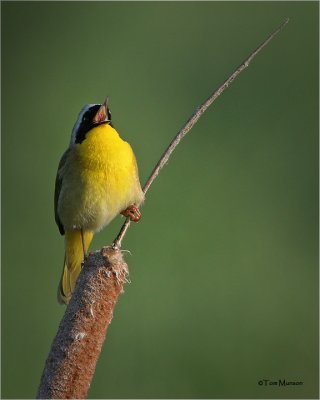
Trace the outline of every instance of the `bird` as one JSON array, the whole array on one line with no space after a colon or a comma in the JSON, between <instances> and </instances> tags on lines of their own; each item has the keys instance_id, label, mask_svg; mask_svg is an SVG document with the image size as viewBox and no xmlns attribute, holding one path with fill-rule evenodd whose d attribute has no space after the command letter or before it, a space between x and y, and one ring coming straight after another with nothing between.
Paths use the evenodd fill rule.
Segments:
<instances>
[{"instance_id":1,"label":"bird","mask_svg":"<svg viewBox=\"0 0 320 400\"><path fill-rule=\"evenodd\" d=\"M144 200L144 194L140 182L136 157L130 144L122 139L113 124L107 98L102 104L87 104L81 110L72 131L71 138L69 146L62 156L59 163L55 182L54 203L54 210L55 220L60 232L65 238L65 253L63 269L58 289L58 301L62 304L68 304L74 291L81 268L94 234L102 229L112 221L117 215L121 214L133 221L138 222L141 217L139 207Z\"/></svg>"}]
</instances>

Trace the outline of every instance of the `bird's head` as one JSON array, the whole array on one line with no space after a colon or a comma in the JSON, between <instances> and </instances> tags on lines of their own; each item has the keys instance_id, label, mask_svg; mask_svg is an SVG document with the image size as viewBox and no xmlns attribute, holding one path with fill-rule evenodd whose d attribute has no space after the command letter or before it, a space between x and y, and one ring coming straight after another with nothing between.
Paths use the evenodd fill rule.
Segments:
<instances>
[{"instance_id":1,"label":"bird's head","mask_svg":"<svg viewBox=\"0 0 320 400\"><path fill-rule=\"evenodd\" d=\"M77 144L82 142L86 138L86 134L93 128L101 124L110 124L112 127L111 114L110 110L108 106L108 96L103 104L89 104L83 107L79 114L79 115L72 131L71 140L71 145Z\"/></svg>"}]
</instances>

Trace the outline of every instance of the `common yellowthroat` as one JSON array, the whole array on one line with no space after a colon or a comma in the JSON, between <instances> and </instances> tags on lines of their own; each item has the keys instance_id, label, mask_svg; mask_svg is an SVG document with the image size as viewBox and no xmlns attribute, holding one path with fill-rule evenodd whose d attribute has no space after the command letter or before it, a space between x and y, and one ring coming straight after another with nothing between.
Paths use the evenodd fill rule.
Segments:
<instances>
[{"instance_id":1,"label":"common yellowthroat","mask_svg":"<svg viewBox=\"0 0 320 400\"><path fill-rule=\"evenodd\" d=\"M58 290L58 302L67 304L74 290L78 276L81 270L81 265L95 232L99 231L120 213L134 221L139 221L141 216L138 208L144 199L144 195L140 184L136 159L131 147L126 141L122 140L112 123L110 111L107 100L102 104L89 104L82 109L72 131L70 145L61 158L56 176L54 201L55 219L61 234L65 236L65 258L63 270Z\"/></svg>"}]
</instances>

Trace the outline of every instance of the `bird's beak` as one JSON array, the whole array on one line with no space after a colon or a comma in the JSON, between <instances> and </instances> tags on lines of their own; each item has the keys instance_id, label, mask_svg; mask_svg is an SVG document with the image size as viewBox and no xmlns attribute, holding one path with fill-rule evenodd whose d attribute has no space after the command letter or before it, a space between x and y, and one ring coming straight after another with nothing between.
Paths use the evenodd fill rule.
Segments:
<instances>
[{"instance_id":1,"label":"bird's beak","mask_svg":"<svg viewBox=\"0 0 320 400\"><path fill-rule=\"evenodd\" d=\"M111 121L109 118L110 113L108 111L108 98L107 96L104 102L100 107L93 119L93 123L96 124L98 124L102 122L106 122Z\"/></svg>"}]
</instances>

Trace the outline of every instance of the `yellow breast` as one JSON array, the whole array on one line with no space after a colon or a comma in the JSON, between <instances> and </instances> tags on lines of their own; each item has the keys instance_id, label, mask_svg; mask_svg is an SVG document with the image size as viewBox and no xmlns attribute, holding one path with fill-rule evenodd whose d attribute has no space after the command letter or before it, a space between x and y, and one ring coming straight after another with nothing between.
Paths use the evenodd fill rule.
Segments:
<instances>
[{"instance_id":1,"label":"yellow breast","mask_svg":"<svg viewBox=\"0 0 320 400\"><path fill-rule=\"evenodd\" d=\"M103 124L96 127L86 134L86 139L81 143L74 146L66 163L63 180L63 185L59 200L59 215L64 226L68 229L82 228L95 231L99 230L108 223L118 214L128 206L134 203L138 205L143 201L143 195L138 176L137 166L134 154L130 145L122 139L114 128L107 124Z\"/></svg>"}]
</instances>

